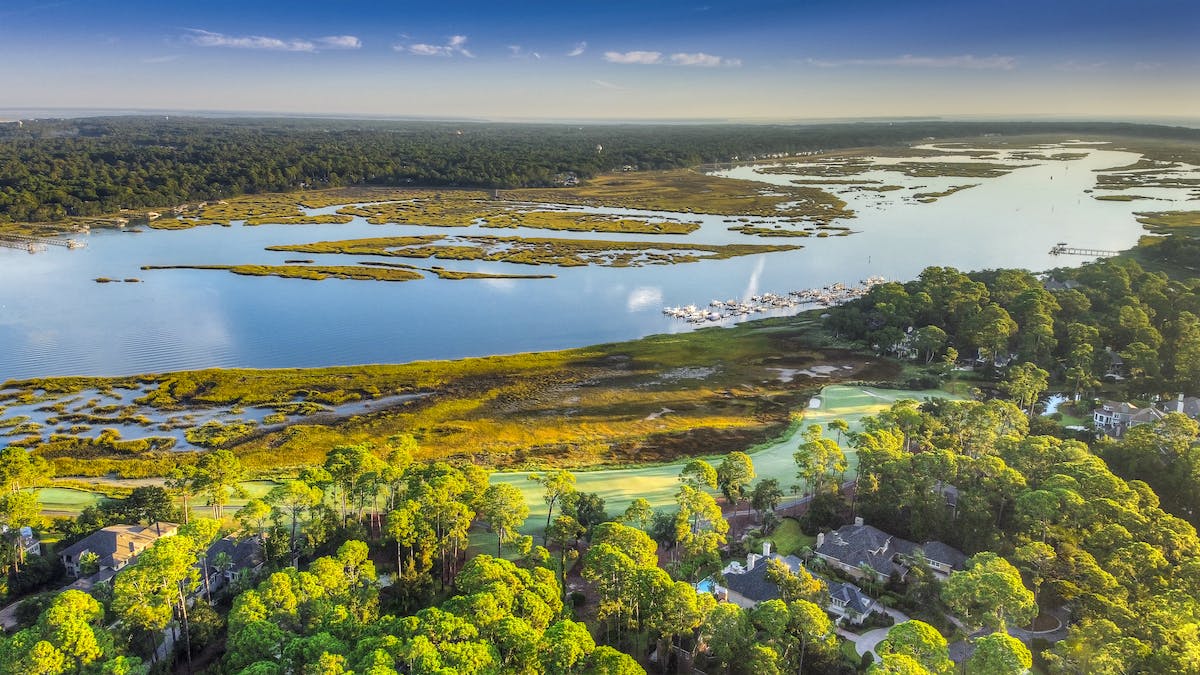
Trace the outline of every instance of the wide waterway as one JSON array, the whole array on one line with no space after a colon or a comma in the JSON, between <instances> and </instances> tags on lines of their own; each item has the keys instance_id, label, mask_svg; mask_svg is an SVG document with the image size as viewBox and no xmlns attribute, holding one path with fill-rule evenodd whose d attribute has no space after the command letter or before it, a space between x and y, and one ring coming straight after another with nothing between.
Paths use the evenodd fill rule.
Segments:
<instances>
[{"instance_id":1,"label":"wide waterway","mask_svg":"<svg viewBox=\"0 0 1200 675\"><path fill-rule=\"evenodd\" d=\"M689 236L662 236L371 225L360 219L345 225L210 226L178 231L96 231L84 236L87 248L36 253L0 248L0 380L53 375L113 375L213 367L301 367L450 358L581 346L691 328L660 313L664 305L705 304L709 301L858 281L872 275L908 280L930 265L950 265L965 269L1020 267L1036 270L1082 263L1083 259L1048 255L1056 241L1105 250L1128 248L1143 231L1131 215L1134 211L1178 209L1167 201L1113 202L1093 200L1097 170L1130 164L1138 155L1075 145L1088 157L1069 161L1037 161L999 178L885 178L886 183L906 186L902 193L846 192L841 195L859 215L834 222L856 230L850 237L762 239L728 231L724 216L700 216L704 227ZM401 283L342 280L313 281L239 276L221 271L139 269L142 265L279 264L290 258L314 259L317 263L354 264L370 256L315 256L262 250L268 245L423 233L637 240L802 244L801 250L679 265L634 268L538 267L502 263L432 262L453 269L519 274L556 274L556 280L426 280ZM935 190L977 182L978 186L926 204L903 198L908 189ZM761 175L745 166L725 173L783 184L807 176ZM695 215L595 209L599 211L696 219ZM96 277L142 279L141 283L95 284ZM1187 195L1151 194L1174 201Z\"/></svg>"}]
</instances>

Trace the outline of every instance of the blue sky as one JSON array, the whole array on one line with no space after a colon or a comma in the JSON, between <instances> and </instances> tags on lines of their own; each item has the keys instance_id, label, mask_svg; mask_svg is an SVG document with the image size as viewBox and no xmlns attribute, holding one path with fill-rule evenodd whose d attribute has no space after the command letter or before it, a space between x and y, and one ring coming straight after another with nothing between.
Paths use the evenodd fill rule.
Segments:
<instances>
[{"instance_id":1,"label":"blue sky","mask_svg":"<svg viewBox=\"0 0 1200 675\"><path fill-rule=\"evenodd\" d=\"M1195 0L1030 0L883 2L661 0L545 2L409 2L222 0L179 2L132 0L1 0L0 11L0 108L124 108L266 111L432 117L636 119L662 118L779 119L928 115L1199 116L1200 107L1200 3Z\"/></svg>"}]
</instances>

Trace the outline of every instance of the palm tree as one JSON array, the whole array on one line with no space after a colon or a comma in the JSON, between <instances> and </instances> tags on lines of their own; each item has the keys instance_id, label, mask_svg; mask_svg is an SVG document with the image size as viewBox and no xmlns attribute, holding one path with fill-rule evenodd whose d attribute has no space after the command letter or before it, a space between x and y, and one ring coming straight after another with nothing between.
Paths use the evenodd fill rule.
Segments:
<instances>
[{"instance_id":1,"label":"palm tree","mask_svg":"<svg viewBox=\"0 0 1200 675\"><path fill-rule=\"evenodd\" d=\"M231 556L226 551L222 551L213 556L212 565L224 578L227 574L234 566L234 562Z\"/></svg>"}]
</instances>

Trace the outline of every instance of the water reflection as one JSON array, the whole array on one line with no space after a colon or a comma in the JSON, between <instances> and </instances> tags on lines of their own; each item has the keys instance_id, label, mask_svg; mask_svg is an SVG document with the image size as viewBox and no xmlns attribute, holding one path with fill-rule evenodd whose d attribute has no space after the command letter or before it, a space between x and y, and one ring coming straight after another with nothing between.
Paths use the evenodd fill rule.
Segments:
<instances>
[{"instance_id":1,"label":"water reflection","mask_svg":"<svg viewBox=\"0 0 1200 675\"><path fill-rule=\"evenodd\" d=\"M349 224L198 228L184 231L93 232L85 250L55 250L36 255L0 248L0 380L49 375L110 375L209 367L298 367L459 357L579 346L689 329L689 325L663 316L656 308L842 283L853 284L872 275L908 280L927 265L951 265L966 269L1021 267L1037 270L1083 262L1080 258L1052 257L1047 252L1058 240L1107 250L1130 247L1142 231L1131 215L1146 204L1098 201L1083 190L1095 188L1096 170L1133 163L1137 154L1072 147L1089 155L1075 161L1041 161L998 178L918 179L930 191L968 182L980 185L926 205L902 199L879 203L879 193L849 192L843 196L859 214L847 223L857 232L853 236L787 240L805 245L801 250L672 266L541 268L501 263L444 261L446 268L499 273L553 273L557 279L425 280L401 283L242 277L218 271L141 271L140 265L280 263L296 254L263 250L269 245L408 234L517 234L482 228L444 228L371 225L359 218ZM699 220L703 226L691 235L661 236L662 241L774 243L729 231L723 216L659 215ZM370 256L308 255L319 264L353 264ZM529 231L528 236L600 238L596 233ZM141 277L142 283L96 284L94 277ZM755 178L784 185L795 177L769 173ZM614 240L646 240L650 235L603 235ZM1156 208L1173 208L1166 202L1154 202Z\"/></svg>"}]
</instances>

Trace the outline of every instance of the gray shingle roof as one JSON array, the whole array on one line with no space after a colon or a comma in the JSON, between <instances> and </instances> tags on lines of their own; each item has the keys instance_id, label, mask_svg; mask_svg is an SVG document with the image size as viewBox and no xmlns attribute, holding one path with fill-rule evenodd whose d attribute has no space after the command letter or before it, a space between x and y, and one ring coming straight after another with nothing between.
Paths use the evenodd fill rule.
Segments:
<instances>
[{"instance_id":1,"label":"gray shingle roof","mask_svg":"<svg viewBox=\"0 0 1200 675\"><path fill-rule=\"evenodd\" d=\"M927 559L934 562L945 564L954 569L962 569L967 557L960 551L944 543L937 541L928 541L920 547Z\"/></svg>"},{"instance_id":2,"label":"gray shingle roof","mask_svg":"<svg viewBox=\"0 0 1200 675\"><path fill-rule=\"evenodd\" d=\"M782 597L776 584L766 579L766 565L759 564L752 569L740 574L726 574L724 587L754 602L761 602Z\"/></svg>"},{"instance_id":3,"label":"gray shingle roof","mask_svg":"<svg viewBox=\"0 0 1200 675\"><path fill-rule=\"evenodd\" d=\"M777 585L766 578L767 565L768 560L777 560L785 564L793 573L800 569L802 561L794 555L782 556L773 553L769 558L758 561L753 568L742 573L729 573L725 575L725 587L754 602L762 602L781 597Z\"/></svg>"},{"instance_id":4,"label":"gray shingle roof","mask_svg":"<svg viewBox=\"0 0 1200 675\"><path fill-rule=\"evenodd\" d=\"M221 553L227 554L233 562L232 572L253 568L263 562L262 545L258 537L251 537L243 540L239 540L231 535L215 541L207 550L206 555L209 565L213 564L216 557Z\"/></svg>"},{"instance_id":5,"label":"gray shingle roof","mask_svg":"<svg viewBox=\"0 0 1200 675\"><path fill-rule=\"evenodd\" d=\"M897 553L909 553L915 548L915 544L889 534L869 525L846 525L826 535L821 545L816 549L816 553L837 560L846 565L856 567L867 565L882 575L887 576L900 569L891 561Z\"/></svg>"},{"instance_id":6,"label":"gray shingle roof","mask_svg":"<svg viewBox=\"0 0 1200 675\"><path fill-rule=\"evenodd\" d=\"M830 584L829 589L831 600L836 601L842 604L848 609L855 611L861 614L865 613L871 607L874 602L871 598L862 593L860 589L852 584L839 582Z\"/></svg>"}]
</instances>

